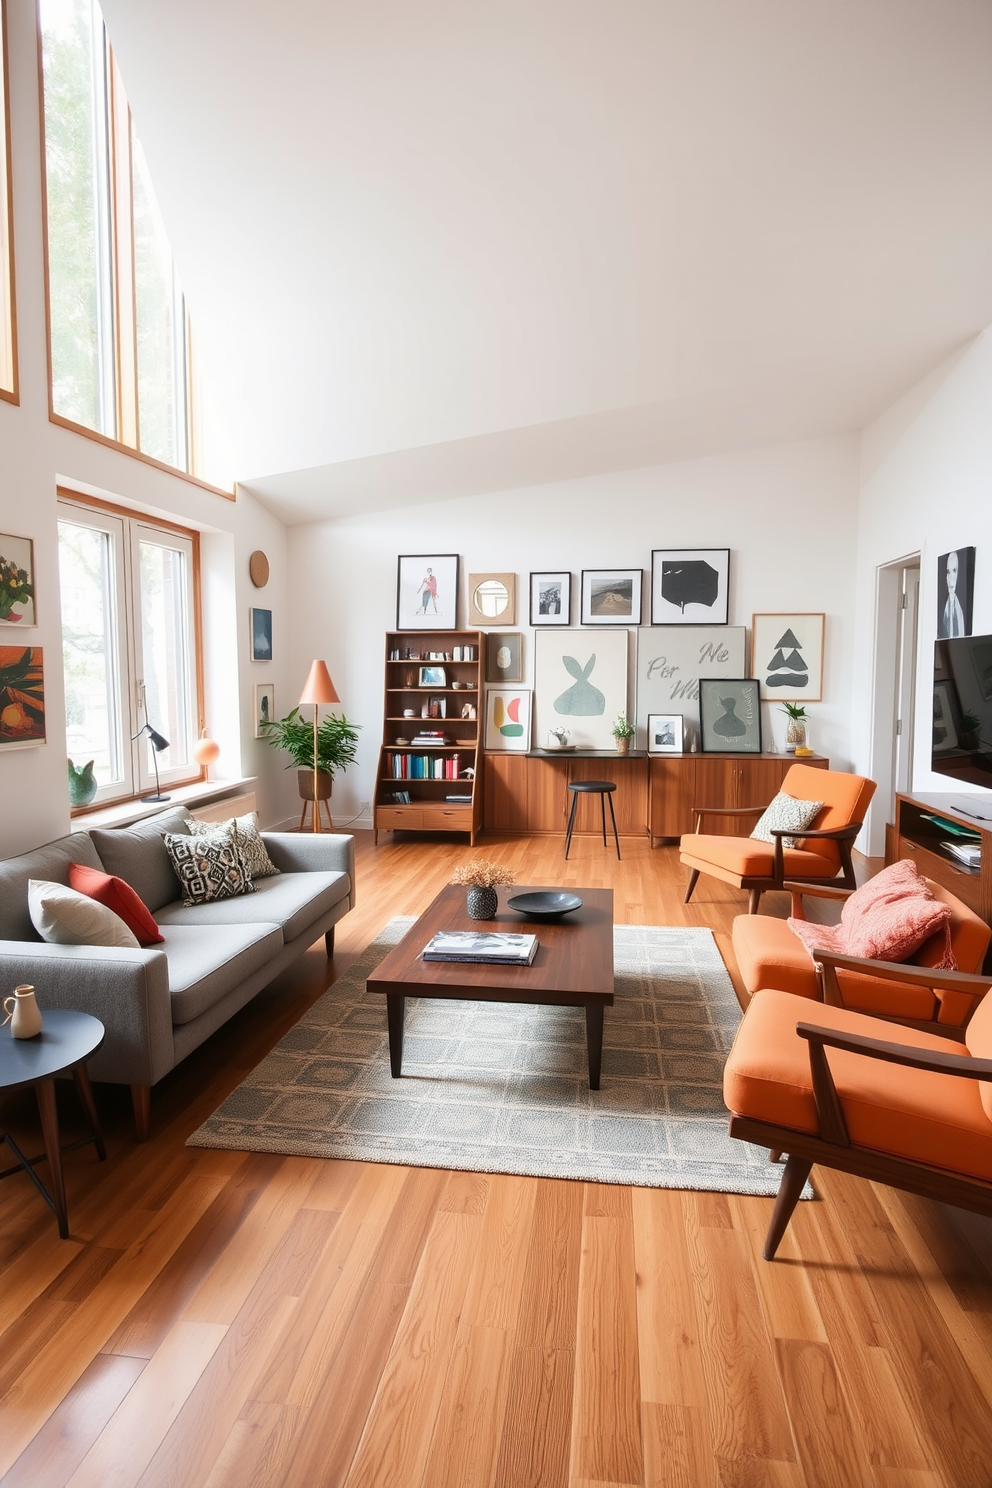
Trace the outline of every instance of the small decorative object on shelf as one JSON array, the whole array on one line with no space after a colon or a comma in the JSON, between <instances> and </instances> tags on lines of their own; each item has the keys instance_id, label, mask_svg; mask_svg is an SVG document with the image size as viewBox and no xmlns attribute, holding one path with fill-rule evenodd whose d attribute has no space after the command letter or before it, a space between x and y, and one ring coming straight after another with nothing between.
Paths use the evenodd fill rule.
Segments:
<instances>
[{"instance_id":1,"label":"small decorative object on shelf","mask_svg":"<svg viewBox=\"0 0 992 1488\"><path fill-rule=\"evenodd\" d=\"M805 705L787 702L782 702L781 709L788 717L786 736L787 753L801 753L806 755L811 754L812 750L808 748L807 731L807 717Z\"/></svg>"},{"instance_id":2,"label":"small decorative object on shelf","mask_svg":"<svg viewBox=\"0 0 992 1488\"><path fill-rule=\"evenodd\" d=\"M635 732L634 726L624 714L619 714L610 729L615 740L617 752L621 754L629 753L632 738Z\"/></svg>"},{"instance_id":3,"label":"small decorative object on shelf","mask_svg":"<svg viewBox=\"0 0 992 1488\"><path fill-rule=\"evenodd\" d=\"M193 754L196 761L205 769L217 760L221 752L220 745L211 738L208 730L203 728L193 748Z\"/></svg>"},{"instance_id":4,"label":"small decorative object on shelf","mask_svg":"<svg viewBox=\"0 0 992 1488\"><path fill-rule=\"evenodd\" d=\"M75 767L71 758L67 760L68 770L69 798L71 808L78 809L90 805L99 787L95 777L93 760L81 767Z\"/></svg>"},{"instance_id":5,"label":"small decorative object on shelf","mask_svg":"<svg viewBox=\"0 0 992 1488\"><path fill-rule=\"evenodd\" d=\"M15 988L14 994L4 1000L3 1007L7 1015L2 1026L10 1021L12 1037L19 1039L29 1039L38 1035L42 1029L42 1015L37 1003L34 985L22 984Z\"/></svg>"},{"instance_id":6,"label":"small decorative object on shelf","mask_svg":"<svg viewBox=\"0 0 992 1488\"><path fill-rule=\"evenodd\" d=\"M479 920L494 919L498 906L497 886L511 884L515 881L512 871L491 859L477 859L456 869L451 881L454 884L467 886L469 890L466 901L466 909L469 917Z\"/></svg>"}]
</instances>

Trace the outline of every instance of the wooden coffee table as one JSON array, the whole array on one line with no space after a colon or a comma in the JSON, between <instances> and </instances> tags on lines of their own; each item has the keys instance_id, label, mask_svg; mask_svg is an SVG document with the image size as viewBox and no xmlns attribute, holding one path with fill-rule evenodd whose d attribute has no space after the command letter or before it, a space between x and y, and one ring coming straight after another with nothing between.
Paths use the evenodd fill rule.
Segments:
<instances>
[{"instance_id":1,"label":"wooden coffee table","mask_svg":"<svg viewBox=\"0 0 992 1488\"><path fill-rule=\"evenodd\" d=\"M614 1002L613 921L613 890L576 888L583 907L555 921L530 920L505 908L505 897L534 890L530 887L516 886L500 891L500 908L494 921L473 921L465 911L466 891L462 886L448 885L367 980L367 989L386 996L391 1072L394 1079L401 1076L405 1003L406 996L585 1007L590 1088L599 1090L604 1010ZM421 951L438 930L510 931L537 934L539 946L534 962L526 968L466 963L424 962Z\"/></svg>"}]
</instances>

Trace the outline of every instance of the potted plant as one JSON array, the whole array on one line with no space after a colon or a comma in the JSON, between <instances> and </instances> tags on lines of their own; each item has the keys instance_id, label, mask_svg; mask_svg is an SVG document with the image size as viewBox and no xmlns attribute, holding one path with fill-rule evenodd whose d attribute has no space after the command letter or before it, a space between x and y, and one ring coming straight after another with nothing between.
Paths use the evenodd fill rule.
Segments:
<instances>
[{"instance_id":1,"label":"potted plant","mask_svg":"<svg viewBox=\"0 0 992 1488\"><path fill-rule=\"evenodd\" d=\"M635 728L625 715L619 714L612 726L611 731L616 743L617 752L623 754L629 753L631 741L635 733Z\"/></svg>"},{"instance_id":2,"label":"potted plant","mask_svg":"<svg viewBox=\"0 0 992 1488\"><path fill-rule=\"evenodd\" d=\"M289 752L292 761L286 768L297 767L300 797L305 801L313 801L315 792L314 761L314 734L312 722L301 717L299 707L295 707L285 718L266 722L261 727L268 742L274 747ZM344 715L337 716L329 714L320 721L317 731L317 759L316 792L318 800L330 799L334 772L343 771L356 759L359 726L351 724Z\"/></svg>"},{"instance_id":3,"label":"potted plant","mask_svg":"<svg viewBox=\"0 0 992 1488\"><path fill-rule=\"evenodd\" d=\"M786 702L782 702L781 707L782 711L787 714L789 721L787 727L786 738L787 752L794 753L799 749L806 750L807 736L807 713L804 705Z\"/></svg>"},{"instance_id":4,"label":"potted plant","mask_svg":"<svg viewBox=\"0 0 992 1488\"><path fill-rule=\"evenodd\" d=\"M511 884L515 881L512 871L493 860L477 859L456 869L450 882L468 887L466 906L467 914L474 919L485 920L494 918L498 908L497 886Z\"/></svg>"}]
</instances>

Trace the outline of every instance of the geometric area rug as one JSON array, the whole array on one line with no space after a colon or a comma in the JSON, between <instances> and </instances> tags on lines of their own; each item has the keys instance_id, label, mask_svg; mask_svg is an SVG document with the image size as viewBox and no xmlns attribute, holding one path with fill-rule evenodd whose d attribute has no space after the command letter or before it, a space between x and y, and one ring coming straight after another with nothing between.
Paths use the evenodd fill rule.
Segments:
<instances>
[{"instance_id":1,"label":"geometric area rug","mask_svg":"<svg viewBox=\"0 0 992 1488\"><path fill-rule=\"evenodd\" d=\"M783 1172L761 1150L729 1137L721 1090L723 1066L741 1016L732 983L708 929L621 925L615 928L615 1003L605 1010L601 1090L589 1090L583 1008L407 998L402 1079L390 1076L384 996L366 993L365 979L414 921L396 917L192 1136L187 1145L439 1168L552 1177L649 1187L775 1195Z\"/></svg>"}]
</instances>

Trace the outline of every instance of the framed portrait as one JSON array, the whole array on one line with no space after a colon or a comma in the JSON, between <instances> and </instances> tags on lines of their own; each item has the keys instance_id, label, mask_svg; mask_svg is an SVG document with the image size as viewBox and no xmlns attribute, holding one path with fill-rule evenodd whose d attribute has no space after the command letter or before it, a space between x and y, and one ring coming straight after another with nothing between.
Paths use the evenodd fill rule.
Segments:
<instances>
[{"instance_id":1,"label":"framed portrait","mask_svg":"<svg viewBox=\"0 0 992 1488\"><path fill-rule=\"evenodd\" d=\"M23 629L36 626L33 540L8 534L0 534L0 625L20 625Z\"/></svg>"},{"instance_id":2,"label":"framed portrait","mask_svg":"<svg viewBox=\"0 0 992 1488\"><path fill-rule=\"evenodd\" d=\"M459 574L459 555L402 555L398 557L397 582L397 629L426 631L453 630L457 628L457 605Z\"/></svg>"},{"instance_id":3,"label":"framed portrait","mask_svg":"<svg viewBox=\"0 0 992 1488\"><path fill-rule=\"evenodd\" d=\"M44 684L43 649L38 647L2 646L0 650L0 750L38 746L46 743L46 710Z\"/></svg>"},{"instance_id":4,"label":"framed portrait","mask_svg":"<svg viewBox=\"0 0 992 1488\"><path fill-rule=\"evenodd\" d=\"M489 633L486 638L486 681L494 683L518 683L523 680L522 657L522 634L518 632Z\"/></svg>"},{"instance_id":5,"label":"framed portrait","mask_svg":"<svg viewBox=\"0 0 992 1488\"><path fill-rule=\"evenodd\" d=\"M746 627L680 626L642 626L637 630L636 691L636 718L638 747L643 747L649 715L677 712L684 716L684 737L698 726L699 677L741 677L746 671L745 647Z\"/></svg>"},{"instance_id":6,"label":"framed portrait","mask_svg":"<svg viewBox=\"0 0 992 1488\"><path fill-rule=\"evenodd\" d=\"M822 696L825 619L824 613L772 614L753 614L752 627L751 675L759 681L760 696L763 701L820 701Z\"/></svg>"},{"instance_id":7,"label":"framed portrait","mask_svg":"<svg viewBox=\"0 0 992 1488\"><path fill-rule=\"evenodd\" d=\"M647 745L648 753L653 755L682 754L684 745L683 714L649 714L647 721Z\"/></svg>"},{"instance_id":8,"label":"framed portrait","mask_svg":"<svg viewBox=\"0 0 992 1488\"><path fill-rule=\"evenodd\" d=\"M956 549L938 557L937 586L937 638L941 639L972 635L975 558L975 546Z\"/></svg>"},{"instance_id":9,"label":"framed portrait","mask_svg":"<svg viewBox=\"0 0 992 1488\"><path fill-rule=\"evenodd\" d=\"M547 744L551 729L565 729L572 745L582 748L616 751L611 726L618 715L627 713L628 630L592 632L580 630L542 629L535 633L535 686L534 693L535 740L541 747Z\"/></svg>"},{"instance_id":10,"label":"framed portrait","mask_svg":"<svg viewBox=\"0 0 992 1488\"><path fill-rule=\"evenodd\" d=\"M486 704L485 748L489 751L505 751L525 752L530 748L531 725L531 691L526 689L490 688L487 693Z\"/></svg>"},{"instance_id":11,"label":"framed portrait","mask_svg":"<svg viewBox=\"0 0 992 1488\"><path fill-rule=\"evenodd\" d=\"M643 569L581 570L581 604L580 623L584 625L609 625L628 626L640 624L641 614Z\"/></svg>"},{"instance_id":12,"label":"framed portrait","mask_svg":"<svg viewBox=\"0 0 992 1488\"><path fill-rule=\"evenodd\" d=\"M272 610L252 607L250 613L251 661L266 662L273 660L272 615Z\"/></svg>"},{"instance_id":13,"label":"framed portrait","mask_svg":"<svg viewBox=\"0 0 992 1488\"><path fill-rule=\"evenodd\" d=\"M569 626L571 618L571 572L531 572L530 577L530 597L529 622L532 627L543 626Z\"/></svg>"},{"instance_id":14,"label":"framed portrait","mask_svg":"<svg viewBox=\"0 0 992 1488\"><path fill-rule=\"evenodd\" d=\"M255 684L253 688L254 738L268 738L266 726L275 720L274 687L270 684Z\"/></svg>"},{"instance_id":15,"label":"framed portrait","mask_svg":"<svg viewBox=\"0 0 992 1488\"><path fill-rule=\"evenodd\" d=\"M718 679L706 678L699 681L700 732L701 746L703 753L761 753L761 728L759 686L757 679Z\"/></svg>"},{"instance_id":16,"label":"framed portrait","mask_svg":"<svg viewBox=\"0 0 992 1488\"><path fill-rule=\"evenodd\" d=\"M651 624L702 624L727 625L729 613L729 575L730 549L652 550L651 606Z\"/></svg>"},{"instance_id":17,"label":"framed portrait","mask_svg":"<svg viewBox=\"0 0 992 1488\"><path fill-rule=\"evenodd\" d=\"M418 673L418 687L447 687L446 669L442 666L434 665L419 666Z\"/></svg>"},{"instance_id":18,"label":"framed portrait","mask_svg":"<svg viewBox=\"0 0 992 1488\"><path fill-rule=\"evenodd\" d=\"M470 626L513 625L516 620L516 574L501 572L500 573L469 574L469 622Z\"/></svg>"}]
</instances>

